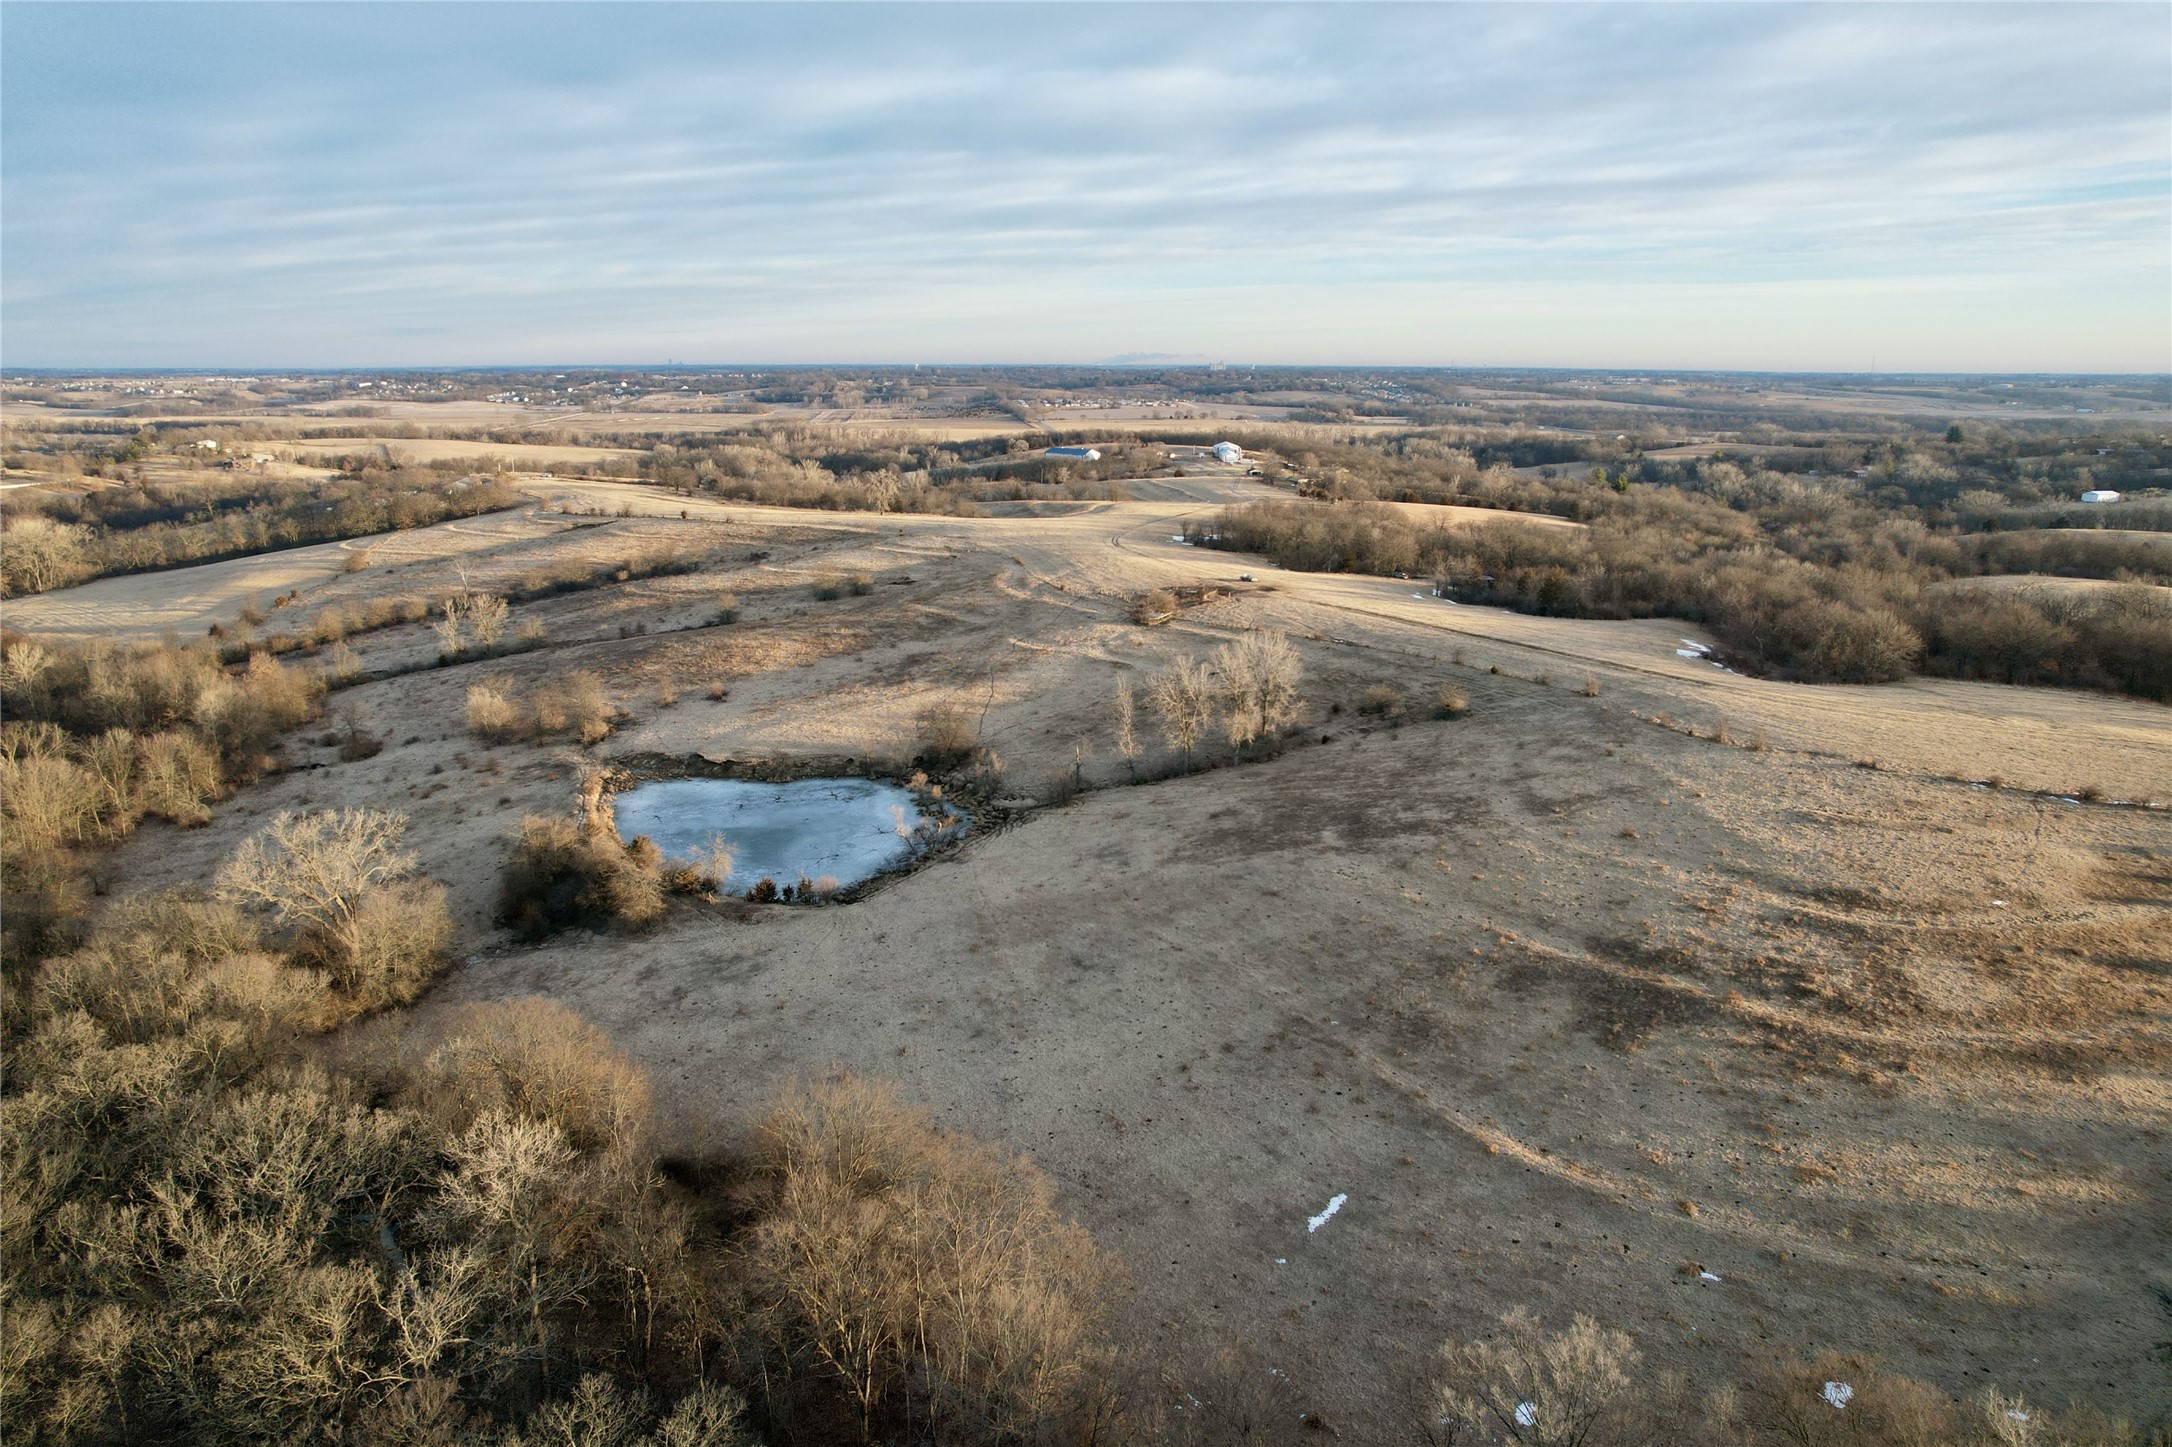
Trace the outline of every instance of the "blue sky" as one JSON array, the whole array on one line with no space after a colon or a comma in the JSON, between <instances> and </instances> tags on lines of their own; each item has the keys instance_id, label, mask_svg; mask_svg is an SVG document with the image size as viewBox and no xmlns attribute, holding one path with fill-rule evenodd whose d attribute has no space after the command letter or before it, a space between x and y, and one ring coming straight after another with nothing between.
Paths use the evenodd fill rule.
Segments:
<instances>
[{"instance_id":1,"label":"blue sky","mask_svg":"<svg viewBox=\"0 0 2172 1447\"><path fill-rule=\"evenodd\" d=\"M1956 370L2172 370L2172 5L1489 6L9 4L0 7L0 360L11 366L365 366L583 362L1088 361L1140 353L1241 362Z\"/></svg>"}]
</instances>

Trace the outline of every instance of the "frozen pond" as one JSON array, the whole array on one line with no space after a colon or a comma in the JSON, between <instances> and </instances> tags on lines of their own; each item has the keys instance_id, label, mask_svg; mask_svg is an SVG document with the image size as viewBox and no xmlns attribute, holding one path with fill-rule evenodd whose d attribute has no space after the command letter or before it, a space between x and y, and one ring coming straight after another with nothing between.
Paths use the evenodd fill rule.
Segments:
<instances>
[{"instance_id":1,"label":"frozen pond","mask_svg":"<svg viewBox=\"0 0 2172 1447\"><path fill-rule=\"evenodd\" d=\"M965 822L957 813L924 814L910 792L897 785L861 778L827 778L775 783L719 779L678 779L641 784L615 796L616 821L623 839L646 834L670 859L706 859L712 837L720 834L734 857L725 887L742 893L767 877L783 889L803 878L849 886L903 863Z\"/></svg>"}]
</instances>

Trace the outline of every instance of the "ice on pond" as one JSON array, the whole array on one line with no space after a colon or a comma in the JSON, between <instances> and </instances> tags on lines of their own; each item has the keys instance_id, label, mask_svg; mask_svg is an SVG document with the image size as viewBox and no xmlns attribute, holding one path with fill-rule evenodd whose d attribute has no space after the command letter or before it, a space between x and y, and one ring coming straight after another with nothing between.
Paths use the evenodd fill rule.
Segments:
<instances>
[{"instance_id":1,"label":"ice on pond","mask_svg":"<svg viewBox=\"0 0 2172 1447\"><path fill-rule=\"evenodd\" d=\"M767 877L782 887L795 884L802 877L850 886L903 863L965 824L963 816L949 811L925 815L911 793L899 785L861 778L817 778L778 783L721 779L680 779L643 783L618 795L613 803L621 837L648 836L667 857L680 860L707 859L713 837L721 836L734 861L725 888L742 892Z\"/></svg>"}]
</instances>

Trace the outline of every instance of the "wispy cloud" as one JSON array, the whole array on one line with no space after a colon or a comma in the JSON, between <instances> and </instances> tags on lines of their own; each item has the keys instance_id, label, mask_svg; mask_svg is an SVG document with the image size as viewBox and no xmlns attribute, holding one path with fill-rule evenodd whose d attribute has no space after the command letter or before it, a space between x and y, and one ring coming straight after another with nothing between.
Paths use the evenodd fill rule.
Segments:
<instances>
[{"instance_id":1,"label":"wispy cloud","mask_svg":"<svg viewBox=\"0 0 2172 1447\"><path fill-rule=\"evenodd\" d=\"M1030 359L1163 350L1265 360L1855 366L1875 350L1892 366L2166 368L2172 194L2172 22L2163 6L1018 6L58 6L10 4L4 94L5 274L0 339L14 364L362 363L558 360Z\"/></svg>"}]
</instances>

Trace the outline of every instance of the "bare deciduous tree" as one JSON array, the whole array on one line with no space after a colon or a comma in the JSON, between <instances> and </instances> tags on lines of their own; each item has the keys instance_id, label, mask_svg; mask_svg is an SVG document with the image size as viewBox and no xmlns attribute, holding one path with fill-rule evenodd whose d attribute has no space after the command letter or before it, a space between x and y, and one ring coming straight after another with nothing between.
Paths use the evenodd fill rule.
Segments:
<instances>
[{"instance_id":1,"label":"bare deciduous tree","mask_svg":"<svg viewBox=\"0 0 2172 1447\"><path fill-rule=\"evenodd\" d=\"M432 627L439 637L441 652L448 655L460 653L464 642L464 627L467 614L466 599L461 595L449 595L440 603L441 617Z\"/></svg>"},{"instance_id":2,"label":"bare deciduous tree","mask_svg":"<svg viewBox=\"0 0 2172 1447\"><path fill-rule=\"evenodd\" d=\"M1226 730L1231 745L1240 749L1262 738L1272 738L1286 729L1295 719L1302 664L1286 635L1276 631L1254 631L1221 648L1215 656L1227 705Z\"/></svg>"},{"instance_id":3,"label":"bare deciduous tree","mask_svg":"<svg viewBox=\"0 0 2172 1447\"><path fill-rule=\"evenodd\" d=\"M320 931L350 959L361 946L360 916L367 896L374 887L409 877L416 867L416 856L398 849L407 823L402 814L366 808L338 810L302 815L281 811L265 830L247 841L217 874L217 893L230 901L267 911L282 923Z\"/></svg>"},{"instance_id":4,"label":"bare deciduous tree","mask_svg":"<svg viewBox=\"0 0 2172 1447\"><path fill-rule=\"evenodd\" d=\"M468 597L468 618L478 643L485 648L495 646L504 633L509 615L509 605L504 598L489 594L475 593Z\"/></svg>"},{"instance_id":5,"label":"bare deciduous tree","mask_svg":"<svg viewBox=\"0 0 2172 1447\"><path fill-rule=\"evenodd\" d=\"M1137 761L1142 751L1136 728L1136 716L1132 685L1128 679L1118 679L1115 688L1115 702L1116 720L1115 746L1118 753L1124 760L1133 782L1137 780Z\"/></svg>"},{"instance_id":6,"label":"bare deciduous tree","mask_svg":"<svg viewBox=\"0 0 2172 1447\"><path fill-rule=\"evenodd\" d=\"M0 537L0 591L10 594L41 592L72 581L87 569L83 554L90 530L78 525L60 523L36 513L11 520Z\"/></svg>"},{"instance_id":7,"label":"bare deciduous tree","mask_svg":"<svg viewBox=\"0 0 2172 1447\"><path fill-rule=\"evenodd\" d=\"M1176 657L1148 680L1147 700L1159 717L1168 742L1181 753L1187 773L1193 749L1213 719L1214 695L1207 669L1189 658Z\"/></svg>"}]
</instances>

